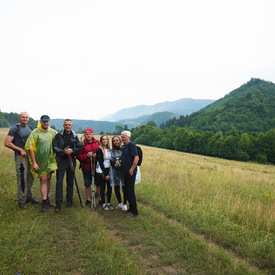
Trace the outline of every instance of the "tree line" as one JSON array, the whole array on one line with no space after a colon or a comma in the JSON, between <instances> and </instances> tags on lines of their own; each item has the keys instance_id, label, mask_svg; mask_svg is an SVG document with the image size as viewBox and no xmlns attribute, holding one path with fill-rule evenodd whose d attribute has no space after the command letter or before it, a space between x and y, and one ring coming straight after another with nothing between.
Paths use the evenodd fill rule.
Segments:
<instances>
[{"instance_id":1,"label":"tree line","mask_svg":"<svg viewBox=\"0 0 275 275\"><path fill-rule=\"evenodd\" d=\"M132 135L131 140L136 143L149 146L179 151L183 152L199 154L208 156L217 157L233 160L248 161L254 161L262 163L275 163L275 129L272 129L265 133L261 132L252 132L246 133L233 128L229 131L224 133L220 131L215 132L213 131L191 130L173 125L169 128L161 129L155 126L149 125L143 125L131 129Z\"/></svg>"}]
</instances>

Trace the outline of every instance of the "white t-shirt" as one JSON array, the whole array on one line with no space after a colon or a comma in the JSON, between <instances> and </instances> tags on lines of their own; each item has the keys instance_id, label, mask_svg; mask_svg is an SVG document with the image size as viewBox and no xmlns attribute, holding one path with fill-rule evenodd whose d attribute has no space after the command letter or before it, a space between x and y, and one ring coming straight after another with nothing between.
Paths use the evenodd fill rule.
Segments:
<instances>
[{"instance_id":1,"label":"white t-shirt","mask_svg":"<svg viewBox=\"0 0 275 275\"><path fill-rule=\"evenodd\" d=\"M105 149L105 154L103 164L105 168L110 168L110 162L111 154L110 149ZM103 172L100 166L98 161L97 160L96 173L103 173Z\"/></svg>"}]
</instances>

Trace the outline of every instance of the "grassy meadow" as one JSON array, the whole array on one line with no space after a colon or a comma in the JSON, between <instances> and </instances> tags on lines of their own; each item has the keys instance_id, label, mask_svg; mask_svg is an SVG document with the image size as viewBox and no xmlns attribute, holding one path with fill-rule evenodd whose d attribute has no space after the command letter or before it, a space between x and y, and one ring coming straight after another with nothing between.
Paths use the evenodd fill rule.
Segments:
<instances>
[{"instance_id":1,"label":"grassy meadow","mask_svg":"<svg viewBox=\"0 0 275 275\"><path fill-rule=\"evenodd\" d=\"M24 210L19 209L16 199L16 178L12 151L2 145L9 129L0 129L0 243L0 274L182 274L275 274L274 218L275 212L275 166L232 161L142 146L144 158L141 168L142 180L136 187L136 196L140 215L135 218L125 218L120 210L104 211L99 207L95 210L81 208L75 189L74 202L77 206L73 209L62 206L61 212L56 214L51 208L44 213L40 211L41 205L30 205ZM77 169L77 177L83 203L85 201L83 181L81 171ZM34 197L41 201L38 178L33 185ZM53 175L50 197L54 203L55 193L55 174ZM113 207L118 204L113 190L112 199Z\"/></svg>"}]
</instances>

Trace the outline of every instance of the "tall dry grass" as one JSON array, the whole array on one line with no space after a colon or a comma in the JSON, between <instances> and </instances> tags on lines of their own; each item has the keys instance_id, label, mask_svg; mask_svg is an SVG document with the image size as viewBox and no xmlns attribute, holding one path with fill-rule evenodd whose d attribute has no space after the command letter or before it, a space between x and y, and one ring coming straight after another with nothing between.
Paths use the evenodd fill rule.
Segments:
<instances>
[{"instance_id":1,"label":"tall dry grass","mask_svg":"<svg viewBox=\"0 0 275 275\"><path fill-rule=\"evenodd\" d=\"M226 248L230 248L233 252L242 257L249 258L251 262L263 268L273 266L274 255L275 187L275 166L232 161L154 148L143 146L144 158L142 169L142 186L137 188L142 200L153 205L171 217L183 222L193 230L202 234Z\"/></svg>"}]
</instances>

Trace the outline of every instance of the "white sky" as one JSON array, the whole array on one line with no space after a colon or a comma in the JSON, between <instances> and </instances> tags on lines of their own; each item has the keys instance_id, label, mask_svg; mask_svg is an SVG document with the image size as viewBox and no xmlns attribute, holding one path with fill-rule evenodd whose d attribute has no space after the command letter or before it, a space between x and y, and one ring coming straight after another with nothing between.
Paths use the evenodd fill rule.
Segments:
<instances>
[{"instance_id":1,"label":"white sky","mask_svg":"<svg viewBox=\"0 0 275 275\"><path fill-rule=\"evenodd\" d=\"M124 108L145 104L150 105L165 101L172 101L182 98L209 99L218 99L250 80L251 77L260 78L275 83L275 1L271 0L164 0L141 0L137 1L125 0L81 0L77 1L67 0L0 0L0 87L1 95L0 108L2 112L17 112L26 111L35 119L39 119L42 114L47 114L52 118L97 119Z\"/></svg>"}]
</instances>

